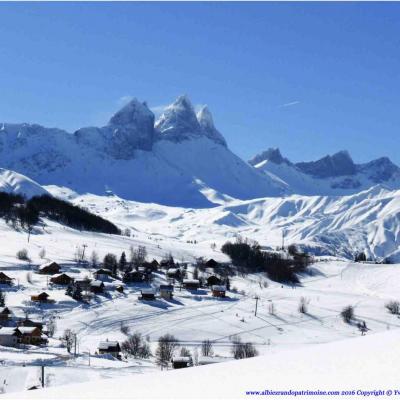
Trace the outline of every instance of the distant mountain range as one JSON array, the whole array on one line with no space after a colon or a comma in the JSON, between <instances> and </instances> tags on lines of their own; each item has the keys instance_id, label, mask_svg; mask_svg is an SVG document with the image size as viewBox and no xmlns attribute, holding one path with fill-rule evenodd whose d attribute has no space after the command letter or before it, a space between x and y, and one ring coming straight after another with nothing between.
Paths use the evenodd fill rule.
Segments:
<instances>
[{"instance_id":1,"label":"distant mountain range","mask_svg":"<svg viewBox=\"0 0 400 400\"><path fill-rule=\"evenodd\" d=\"M48 128L34 124L0 124L0 167L24 175L42 185L64 186L80 194L89 193L103 195L112 193L126 199L172 206L199 208L225 204L235 200L246 200L265 197L279 197L292 194L313 195L342 195L353 194L379 184L392 189L400 189L400 169L387 158L381 158L365 164L355 164L348 153L344 151L310 162L293 163L283 156L278 149L270 149L259 154L247 163L234 154L229 148L224 137L216 128L210 111L205 105L196 113L189 99L181 95L175 102L168 106L157 120L147 104L134 99L113 115L108 124L102 127L86 127L71 133L55 128Z\"/></svg>"},{"instance_id":2,"label":"distant mountain range","mask_svg":"<svg viewBox=\"0 0 400 400\"><path fill-rule=\"evenodd\" d=\"M144 102L133 100L116 113L106 126L82 128L73 133L54 128L47 128L33 124L0 124L0 166L28 176L42 185L65 186L79 193L109 194L114 193L123 198L168 205L190 207L209 207L233 198L248 199L265 196L277 196L285 193L282 185L252 167L230 151L224 138L215 127L210 111L205 106L196 114L190 101L186 96L182 96L166 108L158 120Z\"/></svg>"},{"instance_id":3,"label":"distant mountain range","mask_svg":"<svg viewBox=\"0 0 400 400\"><path fill-rule=\"evenodd\" d=\"M400 168L388 158L384 157L362 164L356 164L347 151L341 151L332 155L328 155L316 161L293 163L283 156L279 149L270 148L251 159L249 163L267 176L284 186L288 192L306 195L345 195L359 192L379 184L391 189L400 189Z\"/></svg>"}]
</instances>

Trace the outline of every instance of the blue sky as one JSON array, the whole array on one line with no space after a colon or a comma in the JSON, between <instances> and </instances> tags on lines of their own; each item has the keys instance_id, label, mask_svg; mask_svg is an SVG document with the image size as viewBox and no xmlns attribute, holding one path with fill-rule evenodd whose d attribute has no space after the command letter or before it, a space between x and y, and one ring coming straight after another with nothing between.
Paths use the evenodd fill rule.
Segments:
<instances>
[{"instance_id":1,"label":"blue sky","mask_svg":"<svg viewBox=\"0 0 400 400\"><path fill-rule=\"evenodd\" d=\"M272 146L281 148L283 154L294 161L309 160L346 148L359 163L386 154L399 164L400 88L400 3L0 3L0 120L8 122L36 122L46 126L56 126L72 131L82 126L103 125L128 97L133 96L156 108L171 102L180 94L187 94L195 104L209 104L217 126L226 138L231 149L245 159L259 151Z\"/></svg>"}]
</instances>

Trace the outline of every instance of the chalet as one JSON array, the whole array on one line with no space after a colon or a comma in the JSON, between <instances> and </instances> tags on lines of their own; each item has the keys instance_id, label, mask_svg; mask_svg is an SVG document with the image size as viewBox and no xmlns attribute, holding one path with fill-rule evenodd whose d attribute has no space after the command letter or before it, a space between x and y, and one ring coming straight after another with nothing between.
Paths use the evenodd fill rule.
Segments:
<instances>
[{"instance_id":1,"label":"chalet","mask_svg":"<svg viewBox=\"0 0 400 400\"><path fill-rule=\"evenodd\" d=\"M33 345L38 345L42 344L44 340L42 337L42 333L40 329L36 327L18 327L17 329L21 332L22 336L21 334L20 342L24 344Z\"/></svg>"},{"instance_id":2,"label":"chalet","mask_svg":"<svg viewBox=\"0 0 400 400\"><path fill-rule=\"evenodd\" d=\"M155 300L155 293L154 289L142 289L141 292L140 300L147 300L145 301Z\"/></svg>"},{"instance_id":3,"label":"chalet","mask_svg":"<svg viewBox=\"0 0 400 400\"><path fill-rule=\"evenodd\" d=\"M224 298L226 295L226 287L221 285L213 285L212 288L212 295L213 297L217 297Z\"/></svg>"},{"instance_id":4,"label":"chalet","mask_svg":"<svg viewBox=\"0 0 400 400\"><path fill-rule=\"evenodd\" d=\"M181 272L179 268L169 268L166 272L166 274L167 278L171 279L175 279L179 280L181 277Z\"/></svg>"},{"instance_id":5,"label":"chalet","mask_svg":"<svg viewBox=\"0 0 400 400\"><path fill-rule=\"evenodd\" d=\"M134 270L135 271L130 271L125 273L123 277L123 281L127 283L138 283L145 282L149 280L149 276L146 272L142 271L138 271Z\"/></svg>"},{"instance_id":6,"label":"chalet","mask_svg":"<svg viewBox=\"0 0 400 400\"><path fill-rule=\"evenodd\" d=\"M213 259L209 259L205 264L206 267L209 268L217 268L219 265L220 264Z\"/></svg>"},{"instance_id":7,"label":"chalet","mask_svg":"<svg viewBox=\"0 0 400 400\"><path fill-rule=\"evenodd\" d=\"M214 275L212 275L207 278L207 286L220 285L222 284L221 279Z\"/></svg>"},{"instance_id":8,"label":"chalet","mask_svg":"<svg viewBox=\"0 0 400 400\"><path fill-rule=\"evenodd\" d=\"M61 268L60 267L56 262L52 261L53 262L49 262L40 266L38 271L40 274L44 274L51 275L60 273Z\"/></svg>"},{"instance_id":9,"label":"chalet","mask_svg":"<svg viewBox=\"0 0 400 400\"><path fill-rule=\"evenodd\" d=\"M112 273L110 270L102 268L103 269L98 269L94 274L94 278L97 280L103 281L108 279L112 274Z\"/></svg>"},{"instance_id":10,"label":"chalet","mask_svg":"<svg viewBox=\"0 0 400 400\"><path fill-rule=\"evenodd\" d=\"M188 290L198 290L200 286L200 281L196 279L184 279L182 283L183 283L183 287Z\"/></svg>"},{"instance_id":11,"label":"chalet","mask_svg":"<svg viewBox=\"0 0 400 400\"><path fill-rule=\"evenodd\" d=\"M8 307L2 307L4 308L0 308L0 322L3 321L8 321L11 317L12 314Z\"/></svg>"},{"instance_id":12,"label":"chalet","mask_svg":"<svg viewBox=\"0 0 400 400\"><path fill-rule=\"evenodd\" d=\"M3 272L0 272L0 284L2 284L11 285L12 283L13 278L10 277Z\"/></svg>"},{"instance_id":13,"label":"chalet","mask_svg":"<svg viewBox=\"0 0 400 400\"><path fill-rule=\"evenodd\" d=\"M121 349L118 341L110 341L106 341L100 342L98 346L98 353L101 354L109 354L116 358L120 359L121 357L120 353Z\"/></svg>"},{"instance_id":14,"label":"chalet","mask_svg":"<svg viewBox=\"0 0 400 400\"><path fill-rule=\"evenodd\" d=\"M59 285L68 285L72 283L73 283L74 279L65 273L64 273L57 275L53 276L50 280L51 283Z\"/></svg>"},{"instance_id":15,"label":"chalet","mask_svg":"<svg viewBox=\"0 0 400 400\"><path fill-rule=\"evenodd\" d=\"M0 329L0 345L2 346L13 347L17 347L20 342L22 334L21 333L18 328L12 327L3 327L1 328Z\"/></svg>"},{"instance_id":16,"label":"chalet","mask_svg":"<svg viewBox=\"0 0 400 400\"><path fill-rule=\"evenodd\" d=\"M91 283L92 281L88 278L84 278L86 279L76 280L73 282L74 286L79 286L82 291L90 291L91 287Z\"/></svg>"},{"instance_id":17,"label":"chalet","mask_svg":"<svg viewBox=\"0 0 400 400\"><path fill-rule=\"evenodd\" d=\"M190 357L184 357L180 356L182 357L176 357L172 358L171 363L173 368L175 369L186 368L192 366L192 358Z\"/></svg>"},{"instance_id":18,"label":"chalet","mask_svg":"<svg viewBox=\"0 0 400 400\"><path fill-rule=\"evenodd\" d=\"M90 286L90 291L93 293L102 293L104 292L104 288L105 286L103 282L98 280L93 280L95 281L91 281Z\"/></svg>"},{"instance_id":19,"label":"chalet","mask_svg":"<svg viewBox=\"0 0 400 400\"><path fill-rule=\"evenodd\" d=\"M35 302L46 303L50 302L54 302L54 300L49 299L50 296L45 292L43 292L38 295L32 295L31 297L31 301Z\"/></svg>"},{"instance_id":20,"label":"chalet","mask_svg":"<svg viewBox=\"0 0 400 400\"><path fill-rule=\"evenodd\" d=\"M171 300L173 297L173 293L174 289L172 285L160 285L159 289L161 297L167 300Z\"/></svg>"},{"instance_id":21,"label":"chalet","mask_svg":"<svg viewBox=\"0 0 400 400\"><path fill-rule=\"evenodd\" d=\"M38 321L34 321L27 318L25 318L17 323L18 327L36 327L40 329L42 332L43 328L43 323Z\"/></svg>"}]
</instances>

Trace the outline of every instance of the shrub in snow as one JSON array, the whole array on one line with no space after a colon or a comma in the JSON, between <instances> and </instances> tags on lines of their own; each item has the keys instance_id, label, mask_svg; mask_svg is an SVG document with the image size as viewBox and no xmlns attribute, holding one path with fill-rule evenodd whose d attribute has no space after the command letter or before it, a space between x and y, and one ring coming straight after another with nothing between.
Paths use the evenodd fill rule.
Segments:
<instances>
[{"instance_id":1,"label":"shrub in snow","mask_svg":"<svg viewBox=\"0 0 400 400\"><path fill-rule=\"evenodd\" d=\"M235 336L232 340L232 347L231 352L234 358L236 359L240 359L253 357L258 355L258 352L252 343L249 342L245 343L242 342L240 337L239 336Z\"/></svg>"},{"instance_id":2,"label":"shrub in snow","mask_svg":"<svg viewBox=\"0 0 400 400\"><path fill-rule=\"evenodd\" d=\"M17 259L25 261L30 261L30 260L27 249L24 248L18 251L17 251L16 255Z\"/></svg>"},{"instance_id":3,"label":"shrub in snow","mask_svg":"<svg viewBox=\"0 0 400 400\"><path fill-rule=\"evenodd\" d=\"M354 307L352 306L348 306L344 308L341 313L341 316L344 322L350 324L354 318Z\"/></svg>"},{"instance_id":4,"label":"shrub in snow","mask_svg":"<svg viewBox=\"0 0 400 400\"><path fill-rule=\"evenodd\" d=\"M301 297L299 304L298 311L301 313L307 313L308 309L308 306L309 302L305 297Z\"/></svg>"},{"instance_id":5,"label":"shrub in snow","mask_svg":"<svg viewBox=\"0 0 400 400\"><path fill-rule=\"evenodd\" d=\"M400 303L397 301L391 301L385 305L389 312L393 314L400 314Z\"/></svg>"},{"instance_id":6,"label":"shrub in snow","mask_svg":"<svg viewBox=\"0 0 400 400\"><path fill-rule=\"evenodd\" d=\"M45 248L42 248L39 252L39 254L38 254L41 259L42 259L46 256L46 252Z\"/></svg>"}]
</instances>

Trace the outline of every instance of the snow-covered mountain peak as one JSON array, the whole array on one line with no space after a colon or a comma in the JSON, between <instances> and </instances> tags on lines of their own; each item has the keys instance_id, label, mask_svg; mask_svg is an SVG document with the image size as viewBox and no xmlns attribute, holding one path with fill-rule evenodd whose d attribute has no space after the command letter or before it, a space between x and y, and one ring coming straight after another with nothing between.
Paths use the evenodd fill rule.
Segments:
<instances>
[{"instance_id":1,"label":"snow-covered mountain peak","mask_svg":"<svg viewBox=\"0 0 400 400\"><path fill-rule=\"evenodd\" d=\"M258 154L251 159L249 160L249 164L255 166L260 163L264 161L270 161L276 164L280 164L285 163L289 165L293 164L287 159L283 157L281 153L279 148L270 148Z\"/></svg>"},{"instance_id":2,"label":"snow-covered mountain peak","mask_svg":"<svg viewBox=\"0 0 400 400\"><path fill-rule=\"evenodd\" d=\"M353 161L350 155L347 151L343 150L336 153L332 155L328 155L316 161L306 162L300 162L295 165L303 172L311 175L317 178L324 178L342 176L354 175L356 172L356 166Z\"/></svg>"},{"instance_id":3,"label":"snow-covered mountain peak","mask_svg":"<svg viewBox=\"0 0 400 400\"><path fill-rule=\"evenodd\" d=\"M222 134L215 127L212 115L207 105L203 105L197 114L197 119L205 135L212 140L224 146L227 146L226 142Z\"/></svg>"},{"instance_id":4,"label":"snow-covered mountain peak","mask_svg":"<svg viewBox=\"0 0 400 400\"><path fill-rule=\"evenodd\" d=\"M162 138L171 140L177 142L196 136L201 136L201 129L195 113L194 108L187 96L180 96L174 103L168 106L160 117L156 122L155 127L161 134Z\"/></svg>"},{"instance_id":5,"label":"snow-covered mountain peak","mask_svg":"<svg viewBox=\"0 0 400 400\"><path fill-rule=\"evenodd\" d=\"M142 103L136 99L133 99L121 109L112 116L109 122L109 125L116 126L133 126L135 127L145 125L154 126L154 115L151 110L147 107L146 103Z\"/></svg>"}]
</instances>

